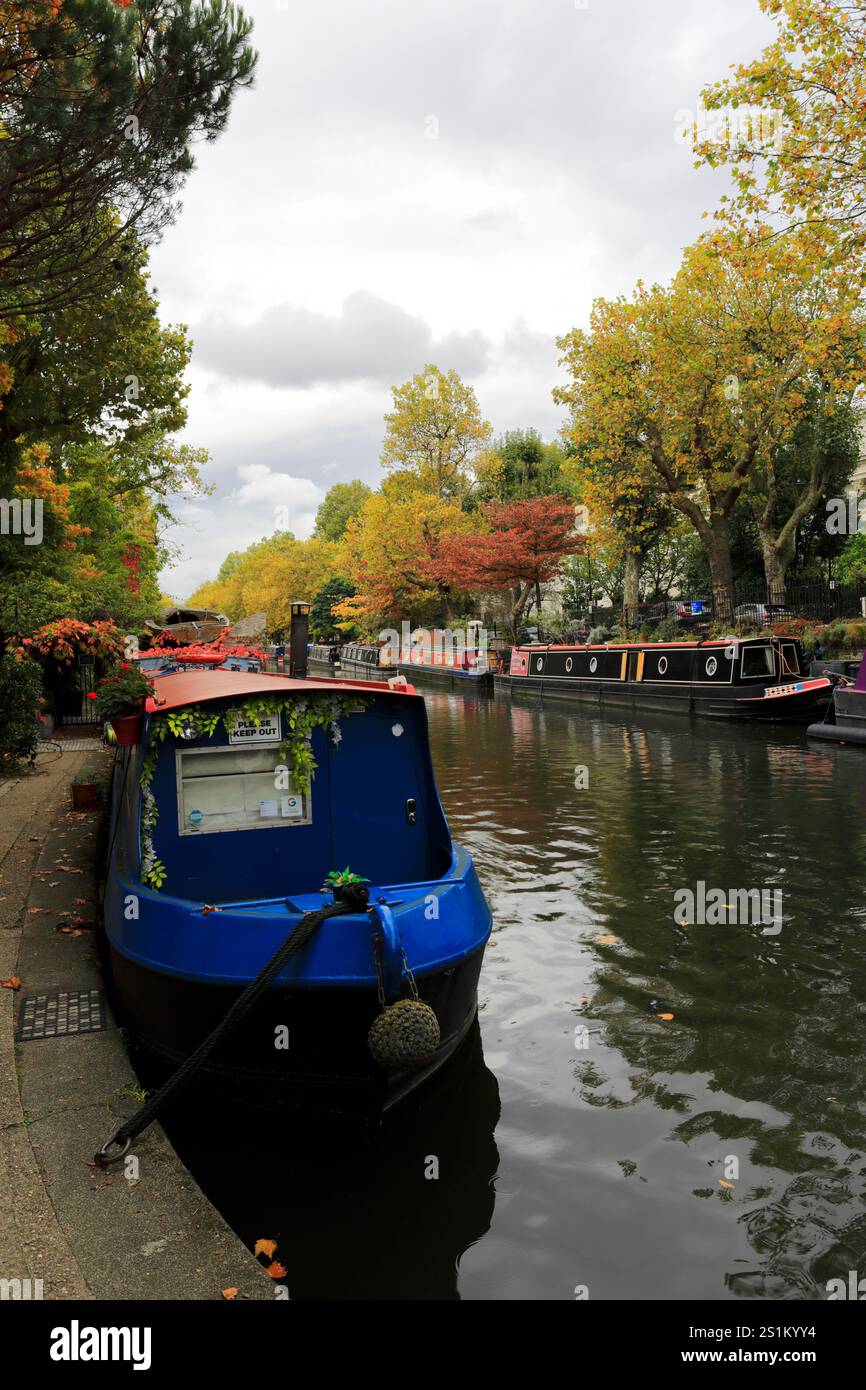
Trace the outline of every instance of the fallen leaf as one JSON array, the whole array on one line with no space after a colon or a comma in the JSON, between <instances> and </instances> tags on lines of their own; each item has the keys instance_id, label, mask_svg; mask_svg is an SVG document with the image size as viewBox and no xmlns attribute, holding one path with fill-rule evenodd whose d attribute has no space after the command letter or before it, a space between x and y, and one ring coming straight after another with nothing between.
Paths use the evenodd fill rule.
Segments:
<instances>
[{"instance_id":1,"label":"fallen leaf","mask_svg":"<svg viewBox=\"0 0 866 1390\"><path fill-rule=\"evenodd\" d=\"M729 1189L733 1189L734 1185L733 1183L724 1179L719 1179L719 1184L724 1188Z\"/></svg>"},{"instance_id":2,"label":"fallen leaf","mask_svg":"<svg viewBox=\"0 0 866 1390\"><path fill-rule=\"evenodd\" d=\"M45 908L33 907L29 907L27 910L28 914L49 914L51 911L51 909Z\"/></svg>"},{"instance_id":3,"label":"fallen leaf","mask_svg":"<svg viewBox=\"0 0 866 1390\"><path fill-rule=\"evenodd\" d=\"M273 1260L277 1247L277 1242L272 1240L262 1238L257 1240L255 1244L254 1251L255 1256L265 1255L269 1260Z\"/></svg>"},{"instance_id":4,"label":"fallen leaf","mask_svg":"<svg viewBox=\"0 0 866 1390\"><path fill-rule=\"evenodd\" d=\"M674 1016L672 1013L662 1013L657 1015L658 1018L665 1021L669 1021L673 1020Z\"/></svg>"},{"instance_id":5,"label":"fallen leaf","mask_svg":"<svg viewBox=\"0 0 866 1390\"><path fill-rule=\"evenodd\" d=\"M72 900L74 905L84 905L88 904L90 900L81 897L77 897Z\"/></svg>"},{"instance_id":6,"label":"fallen leaf","mask_svg":"<svg viewBox=\"0 0 866 1390\"><path fill-rule=\"evenodd\" d=\"M277 1262L274 1262L268 1266L266 1271L272 1279L281 1279L285 1277L287 1272L283 1266Z\"/></svg>"},{"instance_id":7,"label":"fallen leaf","mask_svg":"<svg viewBox=\"0 0 866 1390\"><path fill-rule=\"evenodd\" d=\"M4 980L0 980L0 987L12 990L16 990L20 989L21 981L19 976L15 975Z\"/></svg>"},{"instance_id":8,"label":"fallen leaf","mask_svg":"<svg viewBox=\"0 0 866 1390\"><path fill-rule=\"evenodd\" d=\"M224 1288L221 1292L224 1300L231 1301L236 1299L238 1292L238 1288L234 1287Z\"/></svg>"},{"instance_id":9,"label":"fallen leaf","mask_svg":"<svg viewBox=\"0 0 866 1390\"><path fill-rule=\"evenodd\" d=\"M615 935L611 933L598 935L595 939L599 944L611 945L617 943L620 939Z\"/></svg>"},{"instance_id":10,"label":"fallen leaf","mask_svg":"<svg viewBox=\"0 0 866 1390\"><path fill-rule=\"evenodd\" d=\"M59 886L60 882L59 880L55 881L49 881L48 886L54 887L55 886Z\"/></svg>"}]
</instances>

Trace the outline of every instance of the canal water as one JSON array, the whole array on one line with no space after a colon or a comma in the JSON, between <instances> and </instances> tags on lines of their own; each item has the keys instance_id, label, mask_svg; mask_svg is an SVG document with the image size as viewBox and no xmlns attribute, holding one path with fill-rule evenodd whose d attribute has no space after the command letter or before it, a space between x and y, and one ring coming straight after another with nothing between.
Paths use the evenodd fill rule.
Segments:
<instances>
[{"instance_id":1,"label":"canal water","mask_svg":"<svg viewBox=\"0 0 866 1390\"><path fill-rule=\"evenodd\" d=\"M195 1121L187 1108L165 1125L202 1186L245 1241L272 1240L292 1299L819 1299L828 1283L866 1265L866 750L808 744L801 728L755 728L578 706L431 693L428 702L436 775L454 837L471 849L496 921L481 977L479 1027L452 1066L369 1145L339 1140L308 1148L304 1135L271 1131L263 1118ZM747 921L738 889L781 893L781 919ZM726 906L702 914L699 883Z\"/></svg>"}]
</instances>

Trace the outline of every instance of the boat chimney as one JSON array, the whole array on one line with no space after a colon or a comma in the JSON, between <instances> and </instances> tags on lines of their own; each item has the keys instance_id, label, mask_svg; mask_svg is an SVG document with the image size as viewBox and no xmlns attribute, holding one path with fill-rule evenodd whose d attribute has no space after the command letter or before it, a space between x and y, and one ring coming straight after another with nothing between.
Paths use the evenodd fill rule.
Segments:
<instances>
[{"instance_id":1,"label":"boat chimney","mask_svg":"<svg viewBox=\"0 0 866 1390\"><path fill-rule=\"evenodd\" d=\"M305 601L293 601L290 605L291 620L289 662L289 676L296 678L305 678L307 674L307 650L310 604Z\"/></svg>"}]
</instances>

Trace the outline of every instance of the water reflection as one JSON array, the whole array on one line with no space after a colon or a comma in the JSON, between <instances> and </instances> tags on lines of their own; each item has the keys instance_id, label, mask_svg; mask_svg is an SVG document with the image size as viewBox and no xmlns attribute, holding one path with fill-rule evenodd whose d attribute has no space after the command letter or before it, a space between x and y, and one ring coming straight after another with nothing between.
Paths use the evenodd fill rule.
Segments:
<instances>
[{"instance_id":1,"label":"water reflection","mask_svg":"<svg viewBox=\"0 0 866 1390\"><path fill-rule=\"evenodd\" d=\"M596 1297L823 1297L827 1279L866 1269L864 1117L866 1046L864 761L860 750L811 750L799 730L740 729L659 716L634 720L591 712L583 716L499 701L466 723L474 738L473 765L455 743L453 710L433 706L432 719L438 775L455 834L469 843L494 904L498 930L484 976L486 1047L515 1113L535 1109L512 1147L503 1142L503 1184L514 1171L525 1186L535 1176L537 1228L545 1233L558 1221L554 1269L537 1244L537 1279L526 1296L568 1296L570 1281L584 1277ZM783 930L768 936L758 924L677 927L672 919L674 890L700 881L723 888L778 888L783 892ZM608 1212L606 1225L593 1221L599 1248L587 1250L585 1224L590 1205ZM531 1127L549 1140L544 1158L528 1159ZM513 1246L534 1238L525 1228L502 1233ZM589 767L589 787L574 788L575 765ZM657 1241L658 1258L646 1269L646 1239Z\"/></svg>"},{"instance_id":2,"label":"water reflection","mask_svg":"<svg viewBox=\"0 0 866 1390\"><path fill-rule=\"evenodd\" d=\"M497 1081L485 1065L477 1023L460 1052L418 1099L407 1102L370 1143L343 1128L318 1135L297 1121L278 1135L262 1116L221 1116L219 1134L214 1134L214 1118L193 1114L186 1104L165 1122L169 1136L213 1202L251 1248L259 1237L277 1241L276 1258L286 1270L285 1282L292 1300L453 1300L458 1298L458 1266L463 1253L489 1230L494 1208L498 1151L493 1137L500 1111Z\"/></svg>"}]
</instances>

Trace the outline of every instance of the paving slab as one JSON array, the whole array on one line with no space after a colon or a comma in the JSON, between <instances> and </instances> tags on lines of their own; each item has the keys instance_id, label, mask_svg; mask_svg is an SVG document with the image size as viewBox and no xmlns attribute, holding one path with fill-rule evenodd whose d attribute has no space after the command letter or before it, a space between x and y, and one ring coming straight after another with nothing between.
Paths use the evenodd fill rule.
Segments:
<instances>
[{"instance_id":1,"label":"paving slab","mask_svg":"<svg viewBox=\"0 0 866 1390\"><path fill-rule=\"evenodd\" d=\"M223 1288L236 1288L241 1299L274 1300L274 1284L199 1189L157 1124L138 1139L124 1163L105 1171L94 1164L91 1155L141 1103L139 1085L106 998L106 1031L15 1043L13 1031L16 1012L26 994L55 989L104 989L99 946L98 880L100 843L100 813L72 813L69 788L73 775L90 767L105 773L110 756L94 745L39 760L35 772L0 782L0 979L20 976L20 991L0 990L0 1279L42 1279L45 1299L221 1300Z\"/></svg>"}]
</instances>

